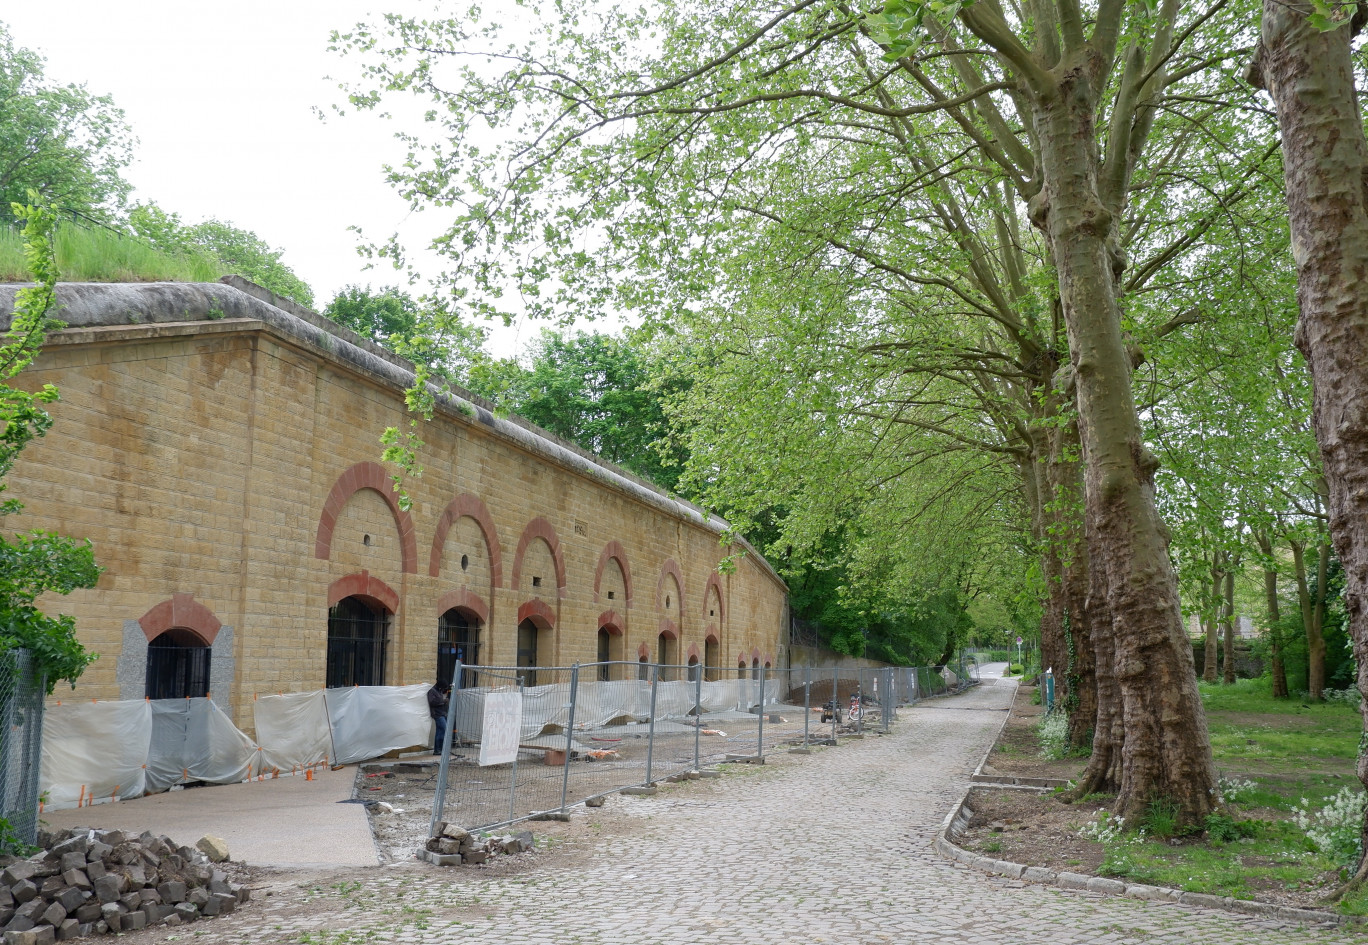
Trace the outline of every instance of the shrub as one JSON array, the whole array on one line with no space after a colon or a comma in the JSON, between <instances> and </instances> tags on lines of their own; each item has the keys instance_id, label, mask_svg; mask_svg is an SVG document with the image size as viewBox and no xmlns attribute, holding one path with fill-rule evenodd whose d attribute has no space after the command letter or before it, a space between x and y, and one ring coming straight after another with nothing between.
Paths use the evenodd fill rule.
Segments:
<instances>
[{"instance_id":1,"label":"shrub","mask_svg":"<svg viewBox=\"0 0 1368 945\"><path fill-rule=\"evenodd\" d=\"M1297 824L1317 848L1341 866L1350 867L1358 862L1361 842L1360 831L1368 796L1349 786L1336 793L1322 809L1313 812L1307 799L1303 797L1293 813Z\"/></svg>"},{"instance_id":2,"label":"shrub","mask_svg":"<svg viewBox=\"0 0 1368 945\"><path fill-rule=\"evenodd\" d=\"M1040 755L1047 760L1059 760L1066 757L1069 749L1068 740L1068 719L1063 713L1054 713L1044 717L1038 725L1037 733L1040 746Z\"/></svg>"}]
</instances>

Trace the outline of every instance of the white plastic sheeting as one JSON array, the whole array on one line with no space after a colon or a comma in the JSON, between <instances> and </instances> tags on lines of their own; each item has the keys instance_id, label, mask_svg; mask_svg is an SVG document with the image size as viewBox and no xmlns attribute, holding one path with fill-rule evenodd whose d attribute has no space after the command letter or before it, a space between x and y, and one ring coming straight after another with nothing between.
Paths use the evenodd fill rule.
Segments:
<instances>
[{"instance_id":1,"label":"white plastic sheeting","mask_svg":"<svg viewBox=\"0 0 1368 945\"><path fill-rule=\"evenodd\" d=\"M46 709L40 787L48 796L45 809L58 810L161 791L182 782L234 783L265 773L290 772L321 764L354 762L430 742L431 726L426 701L427 685L396 687L361 687L260 697L253 706L259 744L238 729L210 699L136 700L56 704Z\"/></svg>"},{"instance_id":2,"label":"white plastic sheeting","mask_svg":"<svg viewBox=\"0 0 1368 945\"><path fill-rule=\"evenodd\" d=\"M40 789L47 794L45 809L68 809L87 803L143 796L146 784L145 769L152 732L152 707L146 700L120 702L63 703L47 707L44 721Z\"/></svg>"},{"instance_id":3,"label":"white plastic sheeting","mask_svg":"<svg viewBox=\"0 0 1368 945\"><path fill-rule=\"evenodd\" d=\"M233 783L248 779L256 773L257 744L233 725L230 719L208 698L151 700L151 736L148 747L146 770L146 792L153 793L163 791L175 784L196 781L215 783Z\"/></svg>"},{"instance_id":4,"label":"white plastic sheeting","mask_svg":"<svg viewBox=\"0 0 1368 945\"><path fill-rule=\"evenodd\" d=\"M262 771L292 771L299 767L331 764L333 753L327 706L323 691L258 696L254 703L254 724L260 749Z\"/></svg>"},{"instance_id":5,"label":"white plastic sheeting","mask_svg":"<svg viewBox=\"0 0 1368 945\"><path fill-rule=\"evenodd\" d=\"M651 714L651 683L638 680L593 681L580 681L577 691L574 722L576 730L597 729L621 721L648 722ZM570 685L565 683L523 688L521 736L524 742L543 734L562 732L569 721ZM704 681L701 687L702 712L707 713L746 711L760 702L760 682L748 679ZM453 695L456 705L454 733L460 741L478 742L483 726L483 710L485 697L498 690L479 687L455 691ZM685 680L656 683L656 720L684 719L693 713L697 683ZM770 704L777 700L779 682L769 679L765 684L765 703Z\"/></svg>"},{"instance_id":6,"label":"white plastic sheeting","mask_svg":"<svg viewBox=\"0 0 1368 945\"><path fill-rule=\"evenodd\" d=\"M431 743L432 727L426 697L429 685L421 684L401 687L356 687L325 690L325 696L333 739L335 763L345 764L379 756L393 750Z\"/></svg>"},{"instance_id":7,"label":"white plastic sheeting","mask_svg":"<svg viewBox=\"0 0 1368 945\"><path fill-rule=\"evenodd\" d=\"M47 809L57 810L160 791L187 780L229 784L266 773L297 771L318 764L357 762L399 749L429 744L432 730L426 700L427 684L398 687L357 687L259 697L253 704L257 742L247 736L209 699L138 700L56 704L46 709L40 787L48 796ZM576 730L598 728L620 721L647 722L651 711L651 683L637 680L586 680L579 685L575 722ZM560 683L523 689L520 739L527 741L545 733L562 733L569 721L570 685ZM759 681L738 679L702 682L701 695L703 712L747 711L759 701ZM681 680L656 683L656 719L683 719L694 710L695 682ZM477 741L483 726L484 701L491 689L478 688L456 691L456 732L463 741ZM777 699L778 682L766 681L766 704Z\"/></svg>"}]
</instances>

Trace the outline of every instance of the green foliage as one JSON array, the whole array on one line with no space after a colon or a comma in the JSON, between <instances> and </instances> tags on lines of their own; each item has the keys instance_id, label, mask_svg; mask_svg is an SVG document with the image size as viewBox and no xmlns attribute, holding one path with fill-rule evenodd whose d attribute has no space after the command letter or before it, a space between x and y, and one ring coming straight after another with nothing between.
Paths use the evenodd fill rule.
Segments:
<instances>
[{"instance_id":1,"label":"green foliage","mask_svg":"<svg viewBox=\"0 0 1368 945\"><path fill-rule=\"evenodd\" d=\"M165 253L138 239L107 228L65 224L56 227L54 244L61 282L132 282L153 281L216 282L225 271L217 259L201 254L187 256ZM19 282L29 279L28 267L24 257L24 239L16 228L0 227L0 281Z\"/></svg>"},{"instance_id":2,"label":"green foliage","mask_svg":"<svg viewBox=\"0 0 1368 945\"><path fill-rule=\"evenodd\" d=\"M94 96L82 85L59 85L44 78L44 61L37 53L16 45L7 27L0 22L0 228L15 221L12 205L26 201L30 190L63 215L110 222L116 217L130 188L121 171L131 162L134 139L122 113L108 96Z\"/></svg>"},{"instance_id":3,"label":"green foliage","mask_svg":"<svg viewBox=\"0 0 1368 945\"><path fill-rule=\"evenodd\" d=\"M38 531L14 537L0 536L0 652L18 648L30 650L37 670L46 676L49 693L60 679L73 682L95 658L76 640L74 619L66 615L50 617L36 608L37 598L46 593L67 594L76 589L93 587L100 576L90 543ZM7 384L36 358L47 332L62 326L47 314L53 303L57 271L50 240L55 220L46 208L16 204L11 208L15 217L27 221L24 229L29 267L37 285L17 292L12 324L0 347L0 419L5 423L0 435L0 491L20 452L36 438L45 434L52 422L42 405L58 400L58 391L49 384L34 394ZM18 513L22 507L15 499L0 503L0 516Z\"/></svg>"},{"instance_id":4,"label":"green foliage","mask_svg":"<svg viewBox=\"0 0 1368 945\"><path fill-rule=\"evenodd\" d=\"M1068 719L1062 712L1043 716L1037 727L1037 734L1041 756L1048 760L1061 760L1069 755L1068 733Z\"/></svg>"},{"instance_id":5,"label":"green foliage","mask_svg":"<svg viewBox=\"0 0 1368 945\"><path fill-rule=\"evenodd\" d=\"M507 361L485 367L473 377L471 388L542 428L672 491L677 488L684 457L678 447L665 439L667 424L662 402L688 385L688 381L653 354L640 338L544 330L528 350L529 368Z\"/></svg>"},{"instance_id":6,"label":"green foliage","mask_svg":"<svg viewBox=\"0 0 1368 945\"><path fill-rule=\"evenodd\" d=\"M430 299L417 299L395 287L384 287L379 290L352 285L341 289L322 311L327 317L413 362L424 366L431 375L468 387L475 366L490 361L483 348L488 335L487 329L464 322L448 308Z\"/></svg>"},{"instance_id":7,"label":"green foliage","mask_svg":"<svg viewBox=\"0 0 1368 945\"><path fill-rule=\"evenodd\" d=\"M201 260L205 264L216 264L228 272L238 274L279 295L306 306L313 303L313 292L281 259L285 251L272 248L254 233L213 218L196 224L185 224L178 214L165 212L153 202L137 204L128 214L129 224L134 234L158 250L171 255Z\"/></svg>"}]
</instances>

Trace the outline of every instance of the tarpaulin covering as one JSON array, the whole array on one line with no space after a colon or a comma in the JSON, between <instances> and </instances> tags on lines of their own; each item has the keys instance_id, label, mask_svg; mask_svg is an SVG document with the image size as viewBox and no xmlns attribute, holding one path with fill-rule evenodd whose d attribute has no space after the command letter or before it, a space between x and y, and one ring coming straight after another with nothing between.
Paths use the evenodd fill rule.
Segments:
<instances>
[{"instance_id":1,"label":"tarpaulin covering","mask_svg":"<svg viewBox=\"0 0 1368 945\"><path fill-rule=\"evenodd\" d=\"M230 719L208 698L151 700L151 736L148 751L146 789L149 793L163 791L175 784L196 781L215 783L231 783L246 780L256 773L257 745L233 725Z\"/></svg>"},{"instance_id":2,"label":"tarpaulin covering","mask_svg":"<svg viewBox=\"0 0 1368 945\"><path fill-rule=\"evenodd\" d=\"M368 686L329 689L325 691L335 753L335 763L344 764L379 756L393 750L431 744L432 727L426 697L430 685L421 684L401 687L372 687Z\"/></svg>"},{"instance_id":3,"label":"tarpaulin covering","mask_svg":"<svg viewBox=\"0 0 1368 945\"><path fill-rule=\"evenodd\" d=\"M46 809L68 809L85 803L143 796L146 787L145 768L152 731L152 707L146 700L130 701L63 703L47 707L44 723L40 785L47 796Z\"/></svg>"},{"instance_id":4,"label":"tarpaulin covering","mask_svg":"<svg viewBox=\"0 0 1368 945\"><path fill-rule=\"evenodd\" d=\"M333 753L327 707L322 690L309 692L289 693L258 697L253 704L255 729L262 759L259 767L261 771L292 771L297 768L332 763Z\"/></svg>"}]
</instances>

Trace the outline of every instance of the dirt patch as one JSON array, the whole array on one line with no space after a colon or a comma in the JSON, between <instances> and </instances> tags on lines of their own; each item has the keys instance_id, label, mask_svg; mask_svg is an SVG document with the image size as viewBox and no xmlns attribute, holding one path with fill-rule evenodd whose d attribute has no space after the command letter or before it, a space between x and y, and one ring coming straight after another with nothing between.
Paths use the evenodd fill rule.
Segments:
<instances>
[{"instance_id":1,"label":"dirt patch","mask_svg":"<svg viewBox=\"0 0 1368 945\"><path fill-rule=\"evenodd\" d=\"M1040 744L1036 729L1045 712L1044 706L1035 703L1038 693L1037 687L1022 685L1018 689L1010 715L983 769L983 773L988 775L997 774L1024 777L1052 778L1065 780L1077 778L1086 765L1086 759L1072 758L1056 761L1048 761L1040 757Z\"/></svg>"}]
</instances>

